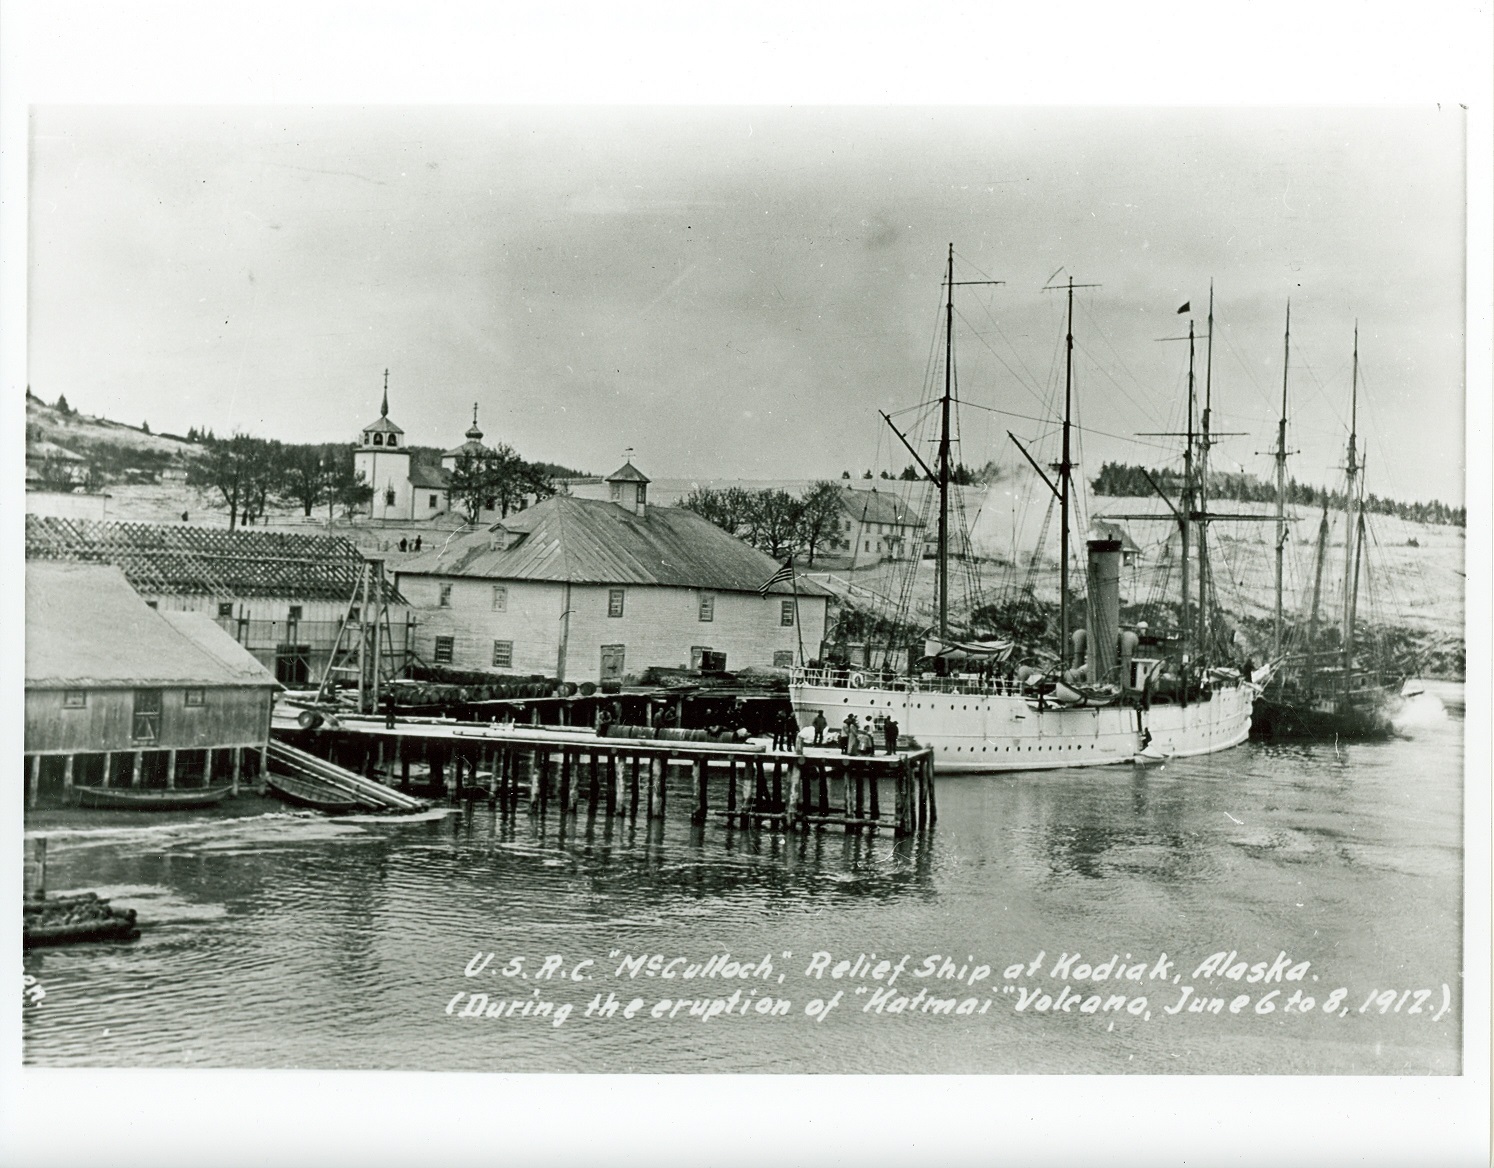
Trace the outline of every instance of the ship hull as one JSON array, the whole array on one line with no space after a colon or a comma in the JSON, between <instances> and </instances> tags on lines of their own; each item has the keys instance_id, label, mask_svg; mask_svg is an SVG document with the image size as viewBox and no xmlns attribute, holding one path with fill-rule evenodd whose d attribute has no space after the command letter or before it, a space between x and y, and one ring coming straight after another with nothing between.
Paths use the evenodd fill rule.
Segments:
<instances>
[{"instance_id":1,"label":"ship hull","mask_svg":"<svg viewBox=\"0 0 1494 1168\"><path fill-rule=\"evenodd\" d=\"M833 733L853 712L863 728L890 714L898 723L901 732L933 750L935 770L944 773L982 773L1109 765L1207 754L1237 746L1249 737L1255 689L1248 685L1219 687L1205 700L1188 704L1154 703L1147 710L1125 705L1036 708L1027 698L1016 694L945 693L875 687L865 688L797 683L790 686L790 699L801 726L811 723L817 713L823 713Z\"/></svg>"},{"instance_id":2,"label":"ship hull","mask_svg":"<svg viewBox=\"0 0 1494 1168\"><path fill-rule=\"evenodd\" d=\"M1254 704L1253 731L1258 738L1268 741L1371 741L1387 739L1395 734L1390 714L1391 698L1387 695L1373 694L1352 703L1329 700L1315 700L1309 697L1292 698L1269 695L1258 697Z\"/></svg>"}]
</instances>

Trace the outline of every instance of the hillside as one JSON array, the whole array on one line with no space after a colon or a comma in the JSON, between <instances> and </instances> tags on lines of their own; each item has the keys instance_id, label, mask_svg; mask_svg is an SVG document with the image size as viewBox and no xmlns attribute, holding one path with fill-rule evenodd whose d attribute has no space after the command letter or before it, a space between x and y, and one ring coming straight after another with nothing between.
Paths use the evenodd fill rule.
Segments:
<instances>
[{"instance_id":1,"label":"hillside","mask_svg":"<svg viewBox=\"0 0 1494 1168\"><path fill-rule=\"evenodd\" d=\"M84 456L107 476L112 477L133 468L159 470L167 466L183 467L198 449L196 444L171 436L146 432L141 428L74 412L64 412L33 397L26 399L27 438L47 440Z\"/></svg>"}]
</instances>

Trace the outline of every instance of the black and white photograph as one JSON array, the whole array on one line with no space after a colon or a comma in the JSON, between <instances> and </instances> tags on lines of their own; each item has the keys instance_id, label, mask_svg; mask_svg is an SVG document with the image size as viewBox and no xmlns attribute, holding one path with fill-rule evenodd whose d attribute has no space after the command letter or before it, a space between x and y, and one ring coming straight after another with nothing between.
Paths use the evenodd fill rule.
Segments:
<instances>
[{"instance_id":1,"label":"black and white photograph","mask_svg":"<svg viewBox=\"0 0 1494 1168\"><path fill-rule=\"evenodd\" d=\"M1253 1163L1250 1148L1186 1142L1180 1106L1327 1090L1429 1109L1399 1125L1395 1157L1425 1138L1429 1165L1487 1140L1487 1092L1461 1132L1429 1117L1487 1074L1487 457L1487 213L1469 183L1487 172L1488 108L1469 109L1467 81L1378 100L1063 95L867 98L609 98L595 84L456 99L442 85L332 101L264 78L206 92L199 62L184 90L31 86L6 98L7 191L5 348L16 609L14 853L23 985L13 1053L57 1125L120 1082L172 1123L171 1090L267 1090L305 1117L325 1084L325 1126L288 1147L328 1162L412 1162L427 1139L420 1113L402 1115L399 1151L346 1126L422 1099L430 1126L484 1129L517 1162L739 1162L797 1131L864 1164L919 1159L942 1082L978 1109L1012 1085L1063 1141L1062 1100L1130 1100L1111 1163L1144 1162L1148 1101L1161 1099L1175 1162ZM1018 1119L962 1115L961 1164ZM602 1087L626 1128L613 1145L584 1129ZM119 1137L120 1162L176 1162L140 1129ZM686 1108L705 1149L647 1129ZM1069 1163L1062 1141L1010 1162ZM726 1124L781 1129L733 1147Z\"/></svg>"}]
</instances>

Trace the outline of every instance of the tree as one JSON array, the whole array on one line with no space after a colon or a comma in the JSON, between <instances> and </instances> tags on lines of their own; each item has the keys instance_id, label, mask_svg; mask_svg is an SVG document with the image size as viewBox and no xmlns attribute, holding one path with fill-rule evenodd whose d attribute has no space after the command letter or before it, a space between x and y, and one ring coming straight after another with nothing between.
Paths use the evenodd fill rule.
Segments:
<instances>
[{"instance_id":1,"label":"tree","mask_svg":"<svg viewBox=\"0 0 1494 1168\"><path fill-rule=\"evenodd\" d=\"M57 411L65 416L69 415L73 412L68 403L65 395L60 395L54 407Z\"/></svg>"},{"instance_id":2,"label":"tree","mask_svg":"<svg viewBox=\"0 0 1494 1168\"><path fill-rule=\"evenodd\" d=\"M235 529L242 515L253 511L264 466L270 459L269 443L239 432L228 439L213 439L206 442L203 454L190 463L188 469L188 484L209 495L216 491L229 513L231 531Z\"/></svg>"},{"instance_id":3,"label":"tree","mask_svg":"<svg viewBox=\"0 0 1494 1168\"><path fill-rule=\"evenodd\" d=\"M758 492L756 515L757 546L778 560L796 550L799 545L804 503L780 488Z\"/></svg>"},{"instance_id":4,"label":"tree","mask_svg":"<svg viewBox=\"0 0 1494 1168\"><path fill-rule=\"evenodd\" d=\"M834 530L840 521L842 509L841 502L842 488L830 481L819 481L808 487L801 498L800 519L800 542L807 554L808 564L812 566L820 543Z\"/></svg>"},{"instance_id":5,"label":"tree","mask_svg":"<svg viewBox=\"0 0 1494 1168\"><path fill-rule=\"evenodd\" d=\"M842 479L847 480L851 478L851 476L848 470L843 470L841 477Z\"/></svg>"},{"instance_id":6,"label":"tree","mask_svg":"<svg viewBox=\"0 0 1494 1168\"><path fill-rule=\"evenodd\" d=\"M329 491L333 459L328 457L332 448L325 445L296 445L284 447L280 469L280 478L276 490L277 498L286 503L302 505L304 517L311 517L314 507L326 500Z\"/></svg>"},{"instance_id":7,"label":"tree","mask_svg":"<svg viewBox=\"0 0 1494 1168\"><path fill-rule=\"evenodd\" d=\"M350 518L366 509L373 498L374 488L356 467L351 446L336 445L328 448L331 458L329 473L329 503L341 507L345 518Z\"/></svg>"},{"instance_id":8,"label":"tree","mask_svg":"<svg viewBox=\"0 0 1494 1168\"><path fill-rule=\"evenodd\" d=\"M900 481L918 481L923 478L922 474L914 464L909 464L904 469L899 476Z\"/></svg>"}]
</instances>

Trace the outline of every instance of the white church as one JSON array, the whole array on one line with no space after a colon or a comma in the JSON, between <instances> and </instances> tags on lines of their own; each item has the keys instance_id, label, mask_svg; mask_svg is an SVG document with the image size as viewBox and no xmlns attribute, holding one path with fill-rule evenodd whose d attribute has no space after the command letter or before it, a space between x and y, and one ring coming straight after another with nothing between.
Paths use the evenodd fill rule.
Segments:
<instances>
[{"instance_id":1,"label":"white church","mask_svg":"<svg viewBox=\"0 0 1494 1168\"><path fill-rule=\"evenodd\" d=\"M354 455L355 469L373 489L368 518L384 522L424 521L438 518L450 512L449 482L451 474L463 454L487 449L482 442L483 434L477 424L477 404L473 408L473 420L462 445L443 451L439 468L412 462L403 430L389 418L387 370L380 417L364 428ZM498 510L485 508L479 520L492 520L499 517Z\"/></svg>"}]
</instances>

